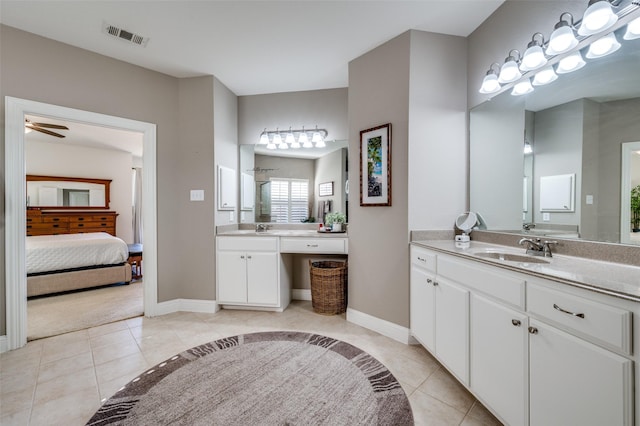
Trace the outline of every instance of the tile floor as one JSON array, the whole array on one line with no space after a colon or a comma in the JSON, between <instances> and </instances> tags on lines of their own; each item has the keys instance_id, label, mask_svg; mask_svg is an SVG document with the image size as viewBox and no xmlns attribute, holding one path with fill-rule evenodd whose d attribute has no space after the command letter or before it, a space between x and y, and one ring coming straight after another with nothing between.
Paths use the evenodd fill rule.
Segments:
<instances>
[{"instance_id":1,"label":"tile floor","mask_svg":"<svg viewBox=\"0 0 640 426\"><path fill-rule=\"evenodd\" d=\"M31 342L21 349L3 353L0 357L0 422L3 426L16 425L84 425L104 400L144 370L188 348L227 336L267 330L289 330L310 331L346 341L370 353L387 366L403 386L412 406L416 425L499 425L500 423L431 356L421 346L407 346L344 320L344 316L323 316L312 313L310 302L295 301L282 313L230 310L223 310L216 314L178 313L152 318L141 317Z\"/></svg>"}]
</instances>

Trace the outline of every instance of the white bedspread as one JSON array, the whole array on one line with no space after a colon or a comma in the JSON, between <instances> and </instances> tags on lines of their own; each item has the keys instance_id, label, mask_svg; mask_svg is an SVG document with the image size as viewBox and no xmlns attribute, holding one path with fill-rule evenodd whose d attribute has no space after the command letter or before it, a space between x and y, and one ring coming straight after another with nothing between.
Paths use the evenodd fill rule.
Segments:
<instances>
[{"instance_id":1,"label":"white bedspread","mask_svg":"<svg viewBox=\"0 0 640 426\"><path fill-rule=\"evenodd\" d=\"M62 235L26 236L26 268L28 274L84 267L88 266L121 264L128 259L128 251L127 244L122 240L107 233L100 232L98 233L66 234Z\"/></svg>"}]
</instances>

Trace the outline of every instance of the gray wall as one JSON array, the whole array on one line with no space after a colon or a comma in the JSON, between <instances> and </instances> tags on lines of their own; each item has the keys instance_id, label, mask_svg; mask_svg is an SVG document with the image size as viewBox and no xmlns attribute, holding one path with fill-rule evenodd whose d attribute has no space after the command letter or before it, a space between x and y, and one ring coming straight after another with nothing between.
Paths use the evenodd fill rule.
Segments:
<instances>
[{"instance_id":1,"label":"gray wall","mask_svg":"<svg viewBox=\"0 0 640 426\"><path fill-rule=\"evenodd\" d=\"M347 156L346 154L347 148L342 148L315 160L315 171L314 182L315 202L312 210L311 215L316 217L316 221L321 220L318 216L318 203L324 201L332 200L332 211L346 213L345 202L344 184L346 179L346 162ZM318 196L319 185L325 182L333 182L333 196Z\"/></svg>"},{"instance_id":2,"label":"gray wall","mask_svg":"<svg viewBox=\"0 0 640 426\"><path fill-rule=\"evenodd\" d=\"M213 195L213 106L214 86L212 77L181 80L5 26L0 26L0 95L16 97L153 123L157 124L158 220L158 302L176 298L215 299L213 236L214 222L212 218ZM193 203L189 202L189 189L205 189L205 202ZM4 101L0 106L2 154L4 156ZM4 306L5 285L3 269L0 273L0 305ZM4 314L0 319L0 334L5 332ZM202 114L204 123L194 119L195 114ZM0 204L4 210L4 197L0 197ZM4 259L4 243L0 247ZM0 236L4 241L4 228Z\"/></svg>"},{"instance_id":3,"label":"gray wall","mask_svg":"<svg viewBox=\"0 0 640 426\"><path fill-rule=\"evenodd\" d=\"M344 140L348 138L347 115L347 88L334 89L245 96L238 97L238 139L240 144L256 144L262 131L266 128L270 130L286 130L290 128L299 129L303 126L307 129L316 127L324 128L329 132L327 140Z\"/></svg>"}]
</instances>

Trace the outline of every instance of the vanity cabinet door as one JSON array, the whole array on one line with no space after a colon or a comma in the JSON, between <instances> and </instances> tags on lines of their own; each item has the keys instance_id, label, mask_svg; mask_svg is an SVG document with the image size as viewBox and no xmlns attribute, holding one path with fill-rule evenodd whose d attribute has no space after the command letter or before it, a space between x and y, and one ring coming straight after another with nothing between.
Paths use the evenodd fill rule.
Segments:
<instances>
[{"instance_id":1,"label":"vanity cabinet door","mask_svg":"<svg viewBox=\"0 0 640 426\"><path fill-rule=\"evenodd\" d=\"M633 390L632 361L538 321L531 319L530 324L530 426L547 425L632 425Z\"/></svg>"},{"instance_id":2,"label":"vanity cabinet door","mask_svg":"<svg viewBox=\"0 0 640 426\"><path fill-rule=\"evenodd\" d=\"M437 276L435 291L435 323L436 331L435 354L449 369L453 373L465 384L469 384L469 290L453 284Z\"/></svg>"},{"instance_id":3,"label":"vanity cabinet door","mask_svg":"<svg viewBox=\"0 0 640 426\"><path fill-rule=\"evenodd\" d=\"M247 303L247 265L245 252L231 251L218 251L218 273L218 286L217 291L218 303Z\"/></svg>"},{"instance_id":4,"label":"vanity cabinet door","mask_svg":"<svg viewBox=\"0 0 640 426\"><path fill-rule=\"evenodd\" d=\"M527 425L528 387L528 347L527 316L474 293L471 297L470 310L471 325L470 334L470 388L484 403L493 408L508 425Z\"/></svg>"},{"instance_id":5,"label":"vanity cabinet door","mask_svg":"<svg viewBox=\"0 0 640 426\"><path fill-rule=\"evenodd\" d=\"M424 346L431 352L435 352L435 277L428 272L415 266L412 266L410 280L410 326L412 335Z\"/></svg>"},{"instance_id":6,"label":"vanity cabinet door","mask_svg":"<svg viewBox=\"0 0 640 426\"><path fill-rule=\"evenodd\" d=\"M246 256L247 264L247 300L249 304L270 305L277 305L279 301L278 270L278 253L273 253L248 252Z\"/></svg>"}]
</instances>

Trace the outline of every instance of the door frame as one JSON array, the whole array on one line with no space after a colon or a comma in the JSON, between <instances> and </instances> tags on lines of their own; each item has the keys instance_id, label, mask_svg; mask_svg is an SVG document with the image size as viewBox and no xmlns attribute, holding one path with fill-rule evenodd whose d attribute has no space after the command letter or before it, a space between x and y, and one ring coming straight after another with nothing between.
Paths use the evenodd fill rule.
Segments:
<instances>
[{"instance_id":1,"label":"door frame","mask_svg":"<svg viewBox=\"0 0 640 426\"><path fill-rule=\"evenodd\" d=\"M143 224L145 275L143 282L144 315L153 317L157 311L157 211L156 124L17 98L6 96L5 101L5 247L6 333L8 350L16 349L25 345L27 340L27 306L25 245L26 239L26 177L24 135L24 120L26 114L30 114L73 121L83 122L101 126L143 133Z\"/></svg>"},{"instance_id":2,"label":"door frame","mask_svg":"<svg viewBox=\"0 0 640 426\"><path fill-rule=\"evenodd\" d=\"M629 229L631 216L630 213L630 208L631 174L631 156L634 151L640 151L640 142L626 142L621 144L621 178L620 231L620 242L624 244L631 244L630 233Z\"/></svg>"}]
</instances>

